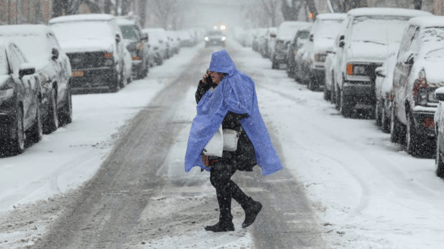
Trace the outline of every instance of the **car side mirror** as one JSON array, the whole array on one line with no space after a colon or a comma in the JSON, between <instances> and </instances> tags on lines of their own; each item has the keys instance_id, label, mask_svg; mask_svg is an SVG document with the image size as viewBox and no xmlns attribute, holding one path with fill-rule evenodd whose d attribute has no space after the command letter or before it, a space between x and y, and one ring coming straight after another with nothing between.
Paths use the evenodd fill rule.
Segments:
<instances>
[{"instance_id":1,"label":"car side mirror","mask_svg":"<svg viewBox=\"0 0 444 249\"><path fill-rule=\"evenodd\" d=\"M440 101L444 101L444 87L441 87L435 90L435 98L439 100Z\"/></svg>"},{"instance_id":2,"label":"car side mirror","mask_svg":"<svg viewBox=\"0 0 444 249\"><path fill-rule=\"evenodd\" d=\"M414 53L407 53L405 59L404 57L403 63L406 65L413 65L414 63L414 59L416 56L416 54Z\"/></svg>"},{"instance_id":3,"label":"car side mirror","mask_svg":"<svg viewBox=\"0 0 444 249\"><path fill-rule=\"evenodd\" d=\"M144 33L143 32L141 39L141 40L145 41L149 41L149 37L148 34Z\"/></svg>"},{"instance_id":4,"label":"car side mirror","mask_svg":"<svg viewBox=\"0 0 444 249\"><path fill-rule=\"evenodd\" d=\"M312 33L309 37L309 41L312 42L313 42L314 38L313 34Z\"/></svg>"},{"instance_id":5,"label":"car side mirror","mask_svg":"<svg viewBox=\"0 0 444 249\"><path fill-rule=\"evenodd\" d=\"M270 38L276 38L276 34L270 34Z\"/></svg>"},{"instance_id":6,"label":"car side mirror","mask_svg":"<svg viewBox=\"0 0 444 249\"><path fill-rule=\"evenodd\" d=\"M119 34L116 34L116 35L115 39L118 44L121 40L121 38Z\"/></svg>"},{"instance_id":7,"label":"car side mirror","mask_svg":"<svg viewBox=\"0 0 444 249\"><path fill-rule=\"evenodd\" d=\"M24 63L20 65L19 72L19 76L20 80L23 76L27 75L31 75L35 73L35 66L29 63Z\"/></svg>"},{"instance_id":8,"label":"car side mirror","mask_svg":"<svg viewBox=\"0 0 444 249\"><path fill-rule=\"evenodd\" d=\"M59 57L59 52L57 48L53 48L52 51L52 58L51 56L52 60L57 60Z\"/></svg>"},{"instance_id":9,"label":"car side mirror","mask_svg":"<svg viewBox=\"0 0 444 249\"><path fill-rule=\"evenodd\" d=\"M344 35L341 35L339 39L339 47L343 48L345 45L345 40L344 42L345 38Z\"/></svg>"},{"instance_id":10,"label":"car side mirror","mask_svg":"<svg viewBox=\"0 0 444 249\"><path fill-rule=\"evenodd\" d=\"M386 77L387 73L385 69L383 67L379 67L375 69L375 74L380 77L384 77L382 78Z\"/></svg>"}]
</instances>

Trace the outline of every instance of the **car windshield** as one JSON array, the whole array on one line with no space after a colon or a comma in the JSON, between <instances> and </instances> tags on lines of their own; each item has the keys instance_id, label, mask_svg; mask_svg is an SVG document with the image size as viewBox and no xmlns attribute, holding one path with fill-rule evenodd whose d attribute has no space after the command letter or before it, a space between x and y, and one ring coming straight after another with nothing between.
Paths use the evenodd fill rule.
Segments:
<instances>
[{"instance_id":1,"label":"car windshield","mask_svg":"<svg viewBox=\"0 0 444 249\"><path fill-rule=\"evenodd\" d=\"M0 38L6 38L11 41L15 43L21 50L29 61L30 63L34 64L37 68L44 67L48 62L51 56L51 44L47 40L46 36L42 37L42 35L33 34L27 33L20 33L6 36L5 34L0 34ZM39 49L35 49L35 44L39 44Z\"/></svg>"},{"instance_id":2,"label":"car windshield","mask_svg":"<svg viewBox=\"0 0 444 249\"><path fill-rule=\"evenodd\" d=\"M426 50L424 51L430 51L430 53L426 55L426 57L433 56L431 57L435 56L434 54L434 50L437 54L444 43L444 27L430 27L425 29L421 37L421 43L423 43L422 47Z\"/></svg>"},{"instance_id":3,"label":"car windshield","mask_svg":"<svg viewBox=\"0 0 444 249\"><path fill-rule=\"evenodd\" d=\"M207 33L207 36L222 36L222 33L219 31L211 31Z\"/></svg>"},{"instance_id":4,"label":"car windshield","mask_svg":"<svg viewBox=\"0 0 444 249\"><path fill-rule=\"evenodd\" d=\"M58 40L62 41L81 40L85 39L88 40L96 40L101 38L99 37L113 37L112 29L110 23L105 21L77 21L71 22L55 23L50 25L56 35Z\"/></svg>"},{"instance_id":5,"label":"car windshield","mask_svg":"<svg viewBox=\"0 0 444 249\"><path fill-rule=\"evenodd\" d=\"M352 41L359 42L366 42L384 45L386 44L395 42L398 43L401 41L404 31L408 24L408 20L412 17L398 16L361 16L354 19L352 30Z\"/></svg>"},{"instance_id":6,"label":"car windshield","mask_svg":"<svg viewBox=\"0 0 444 249\"><path fill-rule=\"evenodd\" d=\"M323 20L317 25L315 30L313 32L315 37L318 38L331 39L335 39L341 27L341 24L343 20L339 19L332 19L330 20Z\"/></svg>"},{"instance_id":7,"label":"car windshield","mask_svg":"<svg viewBox=\"0 0 444 249\"><path fill-rule=\"evenodd\" d=\"M8 73L8 63L6 57L5 49L1 46L0 47L0 75L7 75Z\"/></svg>"},{"instance_id":8,"label":"car windshield","mask_svg":"<svg viewBox=\"0 0 444 249\"><path fill-rule=\"evenodd\" d=\"M131 40L139 40L139 38L134 25L124 25L120 26L121 31L124 39Z\"/></svg>"},{"instance_id":9,"label":"car windshield","mask_svg":"<svg viewBox=\"0 0 444 249\"><path fill-rule=\"evenodd\" d=\"M433 50L426 54L425 58L428 60L434 60L432 61L439 60L444 60L444 48L438 48L440 49Z\"/></svg>"}]
</instances>

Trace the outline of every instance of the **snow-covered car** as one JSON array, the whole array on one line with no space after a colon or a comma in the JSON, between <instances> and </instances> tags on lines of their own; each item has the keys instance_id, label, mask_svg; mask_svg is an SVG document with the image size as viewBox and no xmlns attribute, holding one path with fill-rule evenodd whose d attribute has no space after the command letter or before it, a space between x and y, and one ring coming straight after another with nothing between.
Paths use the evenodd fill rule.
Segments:
<instances>
[{"instance_id":1,"label":"snow-covered car","mask_svg":"<svg viewBox=\"0 0 444 249\"><path fill-rule=\"evenodd\" d=\"M298 75L294 72L296 72L296 61L295 59L300 49L302 49L307 43L309 39L311 28L309 25L308 27L302 28L297 32L294 38L290 44L287 56L287 69L286 67L287 75L291 78L297 78L299 79Z\"/></svg>"},{"instance_id":2,"label":"snow-covered car","mask_svg":"<svg viewBox=\"0 0 444 249\"><path fill-rule=\"evenodd\" d=\"M37 142L41 140L43 131L42 128L42 122L40 112L40 98L41 88L38 80L39 76L35 72L35 67L29 63L27 59L19 48L14 43L0 39L0 140L1 150L14 155L22 153L25 148L25 138L33 142Z\"/></svg>"},{"instance_id":3,"label":"snow-covered car","mask_svg":"<svg viewBox=\"0 0 444 249\"><path fill-rule=\"evenodd\" d=\"M262 52L263 57L272 59L271 58L271 57L274 52L274 51L276 40L278 29L277 27L270 27L268 31L268 33L265 38L266 38L265 47L263 53Z\"/></svg>"},{"instance_id":4,"label":"snow-covered car","mask_svg":"<svg viewBox=\"0 0 444 249\"><path fill-rule=\"evenodd\" d=\"M287 59L287 52L289 45L289 43L293 40L295 35L299 29L312 25L308 22L290 21L285 21L279 25L275 44L273 45L274 49L271 53L270 58L272 62L272 69L278 69L282 63L286 63Z\"/></svg>"},{"instance_id":5,"label":"snow-covered car","mask_svg":"<svg viewBox=\"0 0 444 249\"><path fill-rule=\"evenodd\" d=\"M125 77L123 76L124 68L124 57L125 49L121 31L117 24L114 16L105 14L81 14L54 18L49 21L49 25L54 32L59 42L61 47L68 56L72 69L71 89L76 90L95 90L108 89L114 92L118 92L124 84Z\"/></svg>"},{"instance_id":6,"label":"snow-covered car","mask_svg":"<svg viewBox=\"0 0 444 249\"><path fill-rule=\"evenodd\" d=\"M134 77L138 79L143 78L147 76L149 71L149 56L150 56L148 44L148 34L142 33L141 29L136 20L132 20L121 17L122 18L116 18L117 24L119 25L123 38L124 46L130 53L132 61L132 73Z\"/></svg>"},{"instance_id":7,"label":"snow-covered car","mask_svg":"<svg viewBox=\"0 0 444 249\"><path fill-rule=\"evenodd\" d=\"M180 35L181 43L181 47L192 47L194 45L194 41L189 32L185 31L181 30L183 31L178 31L179 37Z\"/></svg>"},{"instance_id":8,"label":"snow-covered car","mask_svg":"<svg viewBox=\"0 0 444 249\"><path fill-rule=\"evenodd\" d=\"M171 48L171 57L174 54L178 54L180 50L180 40L177 36L177 33L176 33L172 31L166 31L167 38L170 40Z\"/></svg>"},{"instance_id":9,"label":"snow-covered car","mask_svg":"<svg viewBox=\"0 0 444 249\"><path fill-rule=\"evenodd\" d=\"M68 57L60 47L56 38L52 30L48 27L44 25L5 25L0 27L0 38L4 38L13 42L20 47L26 57L36 68L36 73L40 75L41 93L41 102L40 109L42 117L43 127L43 131L47 134L53 132L61 125L71 123L72 119L71 74L71 66Z\"/></svg>"},{"instance_id":10,"label":"snow-covered car","mask_svg":"<svg viewBox=\"0 0 444 249\"><path fill-rule=\"evenodd\" d=\"M311 58L311 62L309 69L309 79L308 88L312 90L317 89L320 85L324 85L325 81L325 62L327 55L327 49L333 45L336 38L342 26L342 21L346 18L346 14L332 13L328 14L319 14L316 19L313 25L311 32L309 42L314 43L307 47L310 49L307 53Z\"/></svg>"},{"instance_id":11,"label":"snow-covered car","mask_svg":"<svg viewBox=\"0 0 444 249\"><path fill-rule=\"evenodd\" d=\"M169 43L165 30L162 28L146 28L148 29L143 29L143 32L147 33L151 40L152 39L156 40L159 47L159 52L162 57L163 61L169 58L169 51L168 53L169 47ZM187 32L182 32L187 34L189 33ZM188 37L191 39L190 35Z\"/></svg>"},{"instance_id":12,"label":"snow-covered car","mask_svg":"<svg viewBox=\"0 0 444 249\"><path fill-rule=\"evenodd\" d=\"M339 45L336 51L335 61L334 65L335 99L338 108L344 117L350 117L354 109L367 109L374 108L376 97L375 99L374 81L376 77L375 73L375 69L381 66L387 56L388 46L392 44L399 44L409 19L418 16L432 15L424 11L395 8L360 8L351 10L347 14L347 18L344 20L346 28L343 35L339 37Z\"/></svg>"},{"instance_id":13,"label":"snow-covered car","mask_svg":"<svg viewBox=\"0 0 444 249\"><path fill-rule=\"evenodd\" d=\"M390 50L389 54L382 66L375 69L376 76L375 83L375 94L376 98L375 113L376 124L380 127L383 132L388 133L390 132L390 118L392 103L393 79L394 70L396 63L396 59L398 54L399 46L393 46Z\"/></svg>"},{"instance_id":14,"label":"snow-covered car","mask_svg":"<svg viewBox=\"0 0 444 249\"><path fill-rule=\"evenodd\" d=\"M391 122L391 140L394 142L401 142L405 139L407 153L417 156L422 156L431 147L430 144L435 145L435 128L434 117L438 105L438 101L435 97L434 92L437 88L444 86L444 76L442 73L444 66L444 17L440 16L433 16L429 17L420 17L410 20L408 30L407 28L401 43L396 62L393 79L393 104Z\"/></svg>"},{"instance_id":15,"label":"snow-covered car","mask_svg":"<svg viewBox=\"0 0 444 249\"><path fill-rule=\"evenodd\" d=\"M226 38L225 34L222 33L222 31L214 30L207 32L204 38L205 40L205 47L212 46L220 46L225 47L225 42Z\"/></svg>"},{"instance_id":16,"label":"snow-covered car","mask_svg":"<svg viewBox=\"0 0 444 249\"><path fill-rule=\"evenodd\" d=\"M444 178L444 121L444 87L441 87L435 90L435 98L439 101L438 106L434 115L434 118L436 141L435 167L436 165L435 171L436 175L441 178Z\"/></svg>"},{"instance_id":17,"label":"snow-covered car","mask_svg":"<svg viewBox=\"0 0 444 249\"><path fill-rule=\"evenodd\" d=\"M143 29L142 32L148 34L149 38L148 42L150 46L150 48L154 53L154 60L157 65L162 65L166 57L166 53L167 53L166 49L166 45L164 41L166 39L165 37L161 35L161 33L156 31L152 29Z\"/></svg>"}]
</instances>

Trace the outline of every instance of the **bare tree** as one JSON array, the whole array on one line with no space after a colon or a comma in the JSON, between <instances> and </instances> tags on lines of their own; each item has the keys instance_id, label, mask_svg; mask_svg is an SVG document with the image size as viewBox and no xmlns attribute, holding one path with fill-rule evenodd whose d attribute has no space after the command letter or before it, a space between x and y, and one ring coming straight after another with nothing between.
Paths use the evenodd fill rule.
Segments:
<instances>
[{"instance_id":1,"label":"bare tree","mask_svg":"<svg viewBox=\"0 0 444 249\"><path fill-rule=\"evenodd\" d=\"M422 0L413 0L414 6L415 9L420 10L422 9Z\"/></svg>"},{"instance_id":2,"label":"bare tree","mask_svg":"<svg viewBox=\"0 0 444 249\"><path fill-rule=\"evenodd\" d=\"M77 13L80 5L82 2L82 0L53 0L52 7L53 11L52 13L52 17L58 17L64 15L72 15Z\"/></svg>"},{"instance_id":3,"label":"bare tree","mask_svg":"<svg viewBox=\"0 0 444 249\"><path fill-rule=\"evenodd\" d=\"M278 12L278 8L280 5L280 1L278 0L261 0L262 5L271 23L271 26L274 27L277 25L276 20Z\"/></svg>"},{"instance_id":4,"label":"bare tree","mask_svg":"<svg viewBox=\"0 0 444 249\"><path fill-rule=\"evenodd\" d=\"M178 1L176 0L149 0L148 2L148 6L150 10L150 13L154 14L157 18L159 21L160 26L166 29L171 25L172 27L172 20L174 16L178 14L179 11L178 6Z\"/></svg>"},{"instance_id":5,"label":"bare tree","mask_svg":"<svg viewBox=\"0 0 444 249\"><path fill-rule=\"evenodd\" d=\"M335 11L345 13L352 9L362 7L368 7L368 5L367 0L331 0L331 3Z\"/></svg>"}]
</instances>

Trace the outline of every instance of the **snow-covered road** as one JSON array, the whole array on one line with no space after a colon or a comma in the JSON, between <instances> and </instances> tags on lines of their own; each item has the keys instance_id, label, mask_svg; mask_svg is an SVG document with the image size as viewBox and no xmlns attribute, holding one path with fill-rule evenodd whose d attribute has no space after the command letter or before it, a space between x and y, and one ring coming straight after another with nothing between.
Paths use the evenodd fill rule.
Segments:
<instances>
[{"instance_id":1,"label":"snow-covered road","mask_svg":"<svg viewBox=\"0 0 444 249\"><path fill-rule=\"evenodd\" d=\"M288 78L283 70L271 70L271 62L248 48L244 48L229 40L227 48L238 68L246 72L255 80L261 112L269 130L279 140L282 150L284 166L301 182L323 229L320 234L329 244L328 248L428 248L441 248L444 243L444 228L440 225L444 215L444 182L434 175L434 160L413 158L403 151L402 147L391 143L388 135L378 130L373 120L361 119L345 119L327 102L323 100L322 92L314 92ZM23 155L0 159L0 221L10 220L0 227L0 248L20 248L31 244L43 234L53 218L63 208L51 206L55 213L47 212L34 217L45 217L45 222L29 218L29 213L45 200L66 194L92 177L116 141L119 130L124 128L125 122L135 116L178 72L183 70L203 46L182 50L180 54L159 67L152 69L148 78L132 83L116 94L75 95L73 99L74 119L72 124L44 137L43 141L27 149ZM190 235L183 230L164 238L150 241L150 234L146 235L147 244L141 248L163 248L167 245L183 248L187 246L194 248L229 248L254 247L253 239L256 234L242 231L231 234L213 236L203 232ZM181 169L190 124L186 123L169 154L167 175L185 181L186 174L171 169ZM181 210L177 205L185 205L183 199L172 200L159 198L159 203L163 208L162 215L171 215ZM192 98L181 107L176 119L180 121L192 119L194 112ZM287 217L287 223L301 223L301 217ZM151 217L157 213L143 213L141 220ZM194 201L206 202L206 196L199 196ZM205 191L211 191L211 186L206 185ZM192 171L190 177L198 177ZM26 217L11 220L11 217Z\"/></svg>"}]
</instances>

